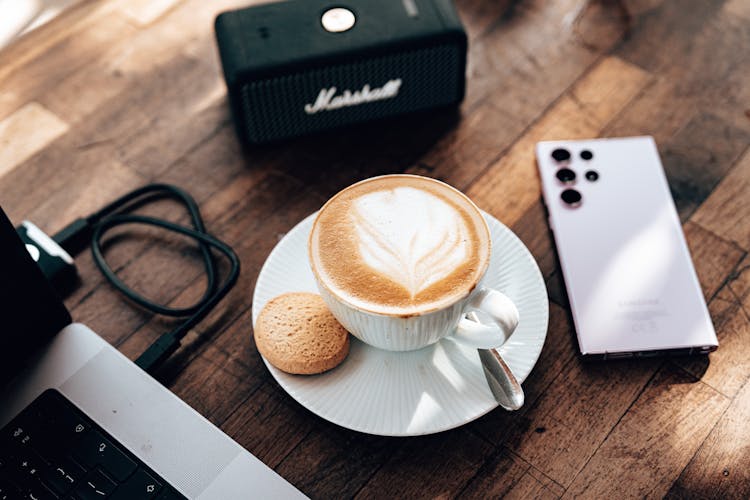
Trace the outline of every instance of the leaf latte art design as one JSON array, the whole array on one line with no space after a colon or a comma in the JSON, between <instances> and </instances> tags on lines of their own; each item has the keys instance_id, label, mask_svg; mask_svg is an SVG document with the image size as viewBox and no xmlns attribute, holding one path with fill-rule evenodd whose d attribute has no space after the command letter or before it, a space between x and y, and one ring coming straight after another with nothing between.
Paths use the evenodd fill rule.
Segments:
<instances>
[{"instance_id":1,"label":"leaf latte art design","mask_svg":"<svg viewBox=\"0 0 750 500\"><path fill-rule=\"evenodd\" d=\"M471 236L465 220L457 210L438 197L428 192L410 187L399 187L389 190L377 191L366 194L353 201L352 214L360 256L366 265L406 289L413 298L426 289L451 275L458 267L465 263L470 254Z\"/></svg>"}]
</instances>

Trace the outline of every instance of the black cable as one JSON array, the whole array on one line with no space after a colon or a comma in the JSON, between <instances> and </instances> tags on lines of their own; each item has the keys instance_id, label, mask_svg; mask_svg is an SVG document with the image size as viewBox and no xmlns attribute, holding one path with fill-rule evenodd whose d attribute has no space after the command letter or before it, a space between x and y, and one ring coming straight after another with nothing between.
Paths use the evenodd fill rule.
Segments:
<instances>
[{"instance_id":1,"label":"black cable","mask_svg":"<svg viewBox=\"0 0 750 500\"><path fill-rule=\"evenodd\" d=\"M78 219L53 236L54 240L71 254L81 250L85 242L90 242L94 261L106 279L118 290L129 299L145 309L158 314L173 317L187 317L186 321L171 331L163 334L142 353L136 361L137 365L149 373L179 348L181 340L193 326L200 322L233 287L239 277L240 261L231 247L207 233L197 204L189 194L176 186L165 184L151 184L135 190L119 198L88 217ZM192 238L199 243L207 278L206 291L199 301L190 307L174 308L153 302L126 285L108 265L102 251L102 239L108 230L127 224L142 224L156 226ZM190 214L192 229L166 220L128 213L149 203L163 198L172 198L182 203ZM231 266L227 277L221 285L217 284L217 271L212 248L218 251L228 259Z\"/></svg>"}]
</instances>

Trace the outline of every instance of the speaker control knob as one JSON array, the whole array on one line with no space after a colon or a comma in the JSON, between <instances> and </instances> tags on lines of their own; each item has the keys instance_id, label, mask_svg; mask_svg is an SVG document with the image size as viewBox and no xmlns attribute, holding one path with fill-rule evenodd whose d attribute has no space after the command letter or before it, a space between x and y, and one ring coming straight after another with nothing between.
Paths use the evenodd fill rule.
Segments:
<instances>
[{"instance_id":1,"label":"speaker control knob","mask_svg":"<svg viewBox=\"0 0 750 500\"><path fill-rule=\"evenodd\" d=\"M354 14L351 10L340 7L328 9L322 16L321 23L324 29L329 32L336 33L347 31L353 27L356 21Z\"/></svg>"}]
</instances>

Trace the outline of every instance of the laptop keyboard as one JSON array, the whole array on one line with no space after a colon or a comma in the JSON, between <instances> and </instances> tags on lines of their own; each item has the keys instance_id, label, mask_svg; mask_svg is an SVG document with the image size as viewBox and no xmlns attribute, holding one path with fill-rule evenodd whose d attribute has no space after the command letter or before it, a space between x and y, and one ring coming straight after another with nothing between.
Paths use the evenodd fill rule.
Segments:
<instances>
[{"instance_id":1,"label":"laptop keyboard","mask_svg":"<svg viewBox=\"0 0 750 500\"><path fill-rule=\"evenodd\" d=\"M56 390L50 389L42 394L0 431L0 500L29 499L33 500L62 499L88 500L95 499L137 500L142 499L169 500L185 498L93 421Z\"/></svg>"}]
</instances>

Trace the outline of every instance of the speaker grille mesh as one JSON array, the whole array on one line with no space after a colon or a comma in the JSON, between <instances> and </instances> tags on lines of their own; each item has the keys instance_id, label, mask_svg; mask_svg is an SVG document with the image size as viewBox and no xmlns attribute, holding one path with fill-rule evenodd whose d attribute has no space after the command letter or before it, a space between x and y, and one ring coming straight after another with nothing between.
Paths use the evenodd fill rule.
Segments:
<instances>
[{"instance_id":1,"label":"speaker grille mesh","mask_svg":"<svg viewBox=\"0 0 750 500\"><path fill-rule=\"evenodd\" d=\"M359 62L336 65L246 83L240 87L240 103L245 124L244 131L249 142L260 143L413 111L450 104L460 99L460 86L464 77L461 73L461 52L456 43L417 49L390 55L372 58ZM306 103L314 104L320 91L336 86L336 96L347 89L353 91L360 90L367 83L372 88L380 87L390 80L398 78L402 80L398 95L390 99L363 103L355 106L323 111L310 115L303 110Z\"/></svg>"}]
</instances>

